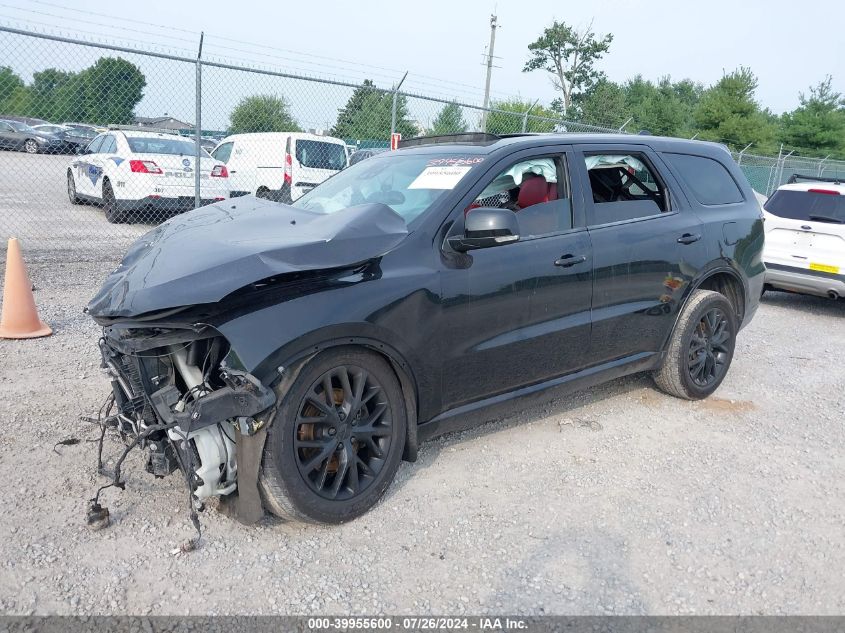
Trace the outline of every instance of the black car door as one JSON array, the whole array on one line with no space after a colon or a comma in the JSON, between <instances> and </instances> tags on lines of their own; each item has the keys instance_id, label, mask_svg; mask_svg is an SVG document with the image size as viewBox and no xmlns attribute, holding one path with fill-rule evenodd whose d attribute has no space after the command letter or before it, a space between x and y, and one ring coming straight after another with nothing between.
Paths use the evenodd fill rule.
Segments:
<instances>
[{"instance_id":1,"label":"black car door","mask_svg":"<svg viewBox=\"0 0 845 633\"><path fill-rule=\"evenodd\" d=\"M550 378L581 362L579 350L586 354L590 336L589 320L591 283L589 236L583 226L573 226L572 198L564 160L564 148L549 148L520 152L497 162L471 191L454 213L450 235L463 231L465 210L471 213L473 207L496 207L513 209L520 224L519 242L461 253L453 252L445 242L441 247L443 266L441 278L443 315L441 341L444 354L442 374L442 411ZM562 266L554 263L563 258Z\"/></svg>"},{"instance_id":2,"label":"black car door","mask_svg":"<svg viewBox=\"0 0 845 633\"><path fill-rule=\"evenodd\" d=\"M593 249L592 344L591 363L598 364L657 352L674 324L682 297L705 256L702 223L689 208L679 186L656 154L645 145L631 144L579 145L580 158L576 161L586 196L587 225Z\"/></svg>"}]
</instances>

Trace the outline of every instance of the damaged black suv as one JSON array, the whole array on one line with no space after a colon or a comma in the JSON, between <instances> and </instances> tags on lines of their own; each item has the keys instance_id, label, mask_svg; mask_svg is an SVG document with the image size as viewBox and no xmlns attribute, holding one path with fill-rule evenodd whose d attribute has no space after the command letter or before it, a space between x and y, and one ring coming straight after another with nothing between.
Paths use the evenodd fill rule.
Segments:
<instances>
[{"instance_id":1,"label":"damaged black suv","mask_svg":"<svg viewBox=\"0 0 845 633\"><path fill-rule=\"evenodd\" d=\"M183 469L195 504L214 495L228 496L240 517L253 521L266 509L281 517L331 523L353 519L374 505L389 485L402 458L414 461L419 441L483 420L473 411L552 388L571 391L634 372L650 371L660 389L680 398L697 399L710 395L726 377L738 332L755 314L763 283L761 212L751 188L723 146L644 135L466 135L417 139L343 170L290 205L249 197L223 201L171 219L138 240L87 308L104 330L100 343L105 368L111 377L116 414L110 418L122 434L147 451L147 470L159 476Z\"/></svg>"}]
</instances>

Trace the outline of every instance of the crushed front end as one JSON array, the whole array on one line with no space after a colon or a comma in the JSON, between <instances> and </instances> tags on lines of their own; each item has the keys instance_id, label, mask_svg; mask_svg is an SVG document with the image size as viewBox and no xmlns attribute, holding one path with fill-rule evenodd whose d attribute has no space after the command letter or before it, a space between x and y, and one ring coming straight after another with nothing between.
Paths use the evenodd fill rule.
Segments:
<instances>
[{"instance_id":1,"label":"crushed front end","mask_svg":"<svg viewBox=\"0 0 845 633\"><path fill-rule=\"evenodd\" d=\"M275 400L275 393L242 369L226 340L211 325L159 326L134 326L114 325L105 327L99 343L103 368L111 380L113 413L103 418L103 425L115 427L127 446L115 469L113 485L120 485L119 467L128 450L137 447L146 452L145 466L147 471L156 477L167 476L178 469L184 474L194 508L201 509L204 500L217 495L230 495L238 489L238 444L262 430L267 423Z\"/></svg>"}]
</instances>

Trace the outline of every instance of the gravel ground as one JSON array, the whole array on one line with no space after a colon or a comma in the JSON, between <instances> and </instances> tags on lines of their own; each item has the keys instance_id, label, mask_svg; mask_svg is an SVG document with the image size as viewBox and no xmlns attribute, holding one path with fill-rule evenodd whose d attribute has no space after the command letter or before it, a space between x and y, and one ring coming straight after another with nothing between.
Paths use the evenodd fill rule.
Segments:
<instances>
[{"instance_id":1,"label":"gravel ground","mask_svg":"<svg viewBox=\"0 0 845 633\"><path fill-rule=\"evenodd\" d=\"M629 377L589 391L528 406L488 412L489 424L422 445L418 463L404 464L384 500L364 518L339 527L302 527L268 519L256 527L244 527L211 507L201 515L205 537L201 548L189 554L171 553L193 532L186 518L184 489L177 475L158 481L143 472L140 454L127 460L125 492L110 489L103 494L114 521L109 529L92 534L84 525L86 503L102 480L95 475L95 444L53 447L67 437L94 438L97 432L77 418L98 408L109 387L97 368L96 327L80 310L110 266L103 263L61 263L37 257L29 266L43 318L55 328L53 337L29 341L0 341L0 475L7 488L0 524L0 612L8 614L313 614L317 613L710 614L840 614L845 612L845 458L845 399L843 303L777 293L768 293L753 323L741 333L733 366L722 388L708 401L689 404L657 393L646 376ZM114 456L120 445L112 439L105 447Z\"/></svg>"}]
</instances>

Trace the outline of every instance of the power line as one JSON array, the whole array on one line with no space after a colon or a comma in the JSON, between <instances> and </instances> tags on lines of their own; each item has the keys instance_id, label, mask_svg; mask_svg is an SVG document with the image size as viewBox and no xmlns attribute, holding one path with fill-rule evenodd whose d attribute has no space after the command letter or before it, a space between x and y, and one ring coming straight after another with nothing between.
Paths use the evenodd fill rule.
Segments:
<instances>
[{"instance_id":1,"label":"power line","mask_svg":"<svg viewBox=\"0 0 845 633\"><path fill-rule=\"evenodd\" d=\"M99 12L72 7L42 0L30 0L40 5L86 15L127 22L194 35L198 37L198 32L176 27L147 22ZM248 42L211 33L206 33L206 38L211 38L251 47L292 54L297 56L321 59L345 65L353 65L351 62L333 57L291 50L253 42ZM466 94L481 93L481 87L442 78L427 75L414 71L411 76L417 84L432 85L447 84L464 88L462 92ZM394 80L405 71L376 65L356 63L354 66L374 69L392 73L389 77ZM28 11L51 17L58 17L25 8L1 5L23 11ZM307 60L292 60L288 57L278 56L278 58L313 65L321 65ZM161 38L162 35L134 29L135 32ZM194 44L197 39L173 38L186 42ZM105 25L100 23L88 22L90 24L111 28L117 25ZM512 96L505 92L493 91L501 96ZM432 80L437 84L421 81L417 78ZM231 50L246 52L242 49L227 47ZM228 48L222 45L214 44L218 48ZM130 31L124 27L118 27ZM252 54L260 54L251 51Z\"/></svg>"}]
</instances>

